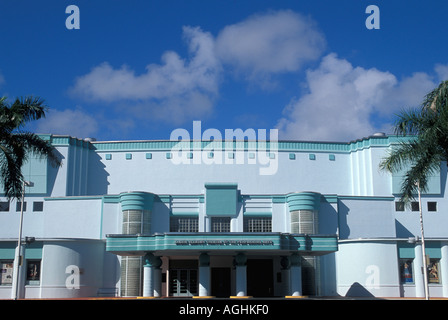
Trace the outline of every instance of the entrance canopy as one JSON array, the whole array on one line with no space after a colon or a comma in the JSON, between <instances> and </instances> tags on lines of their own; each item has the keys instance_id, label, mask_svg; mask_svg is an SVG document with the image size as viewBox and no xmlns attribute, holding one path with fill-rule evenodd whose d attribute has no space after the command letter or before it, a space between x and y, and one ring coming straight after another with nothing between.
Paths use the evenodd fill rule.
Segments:
<instances>
[{"instance_id":1,"label":"entrance canopy","mask_svg":"<svg viewBox=\"0 0 448 320\"><path fill-rule=\"evenodd\" d=\"M107 235L106 250L119 255L143 255L149 251L155 253L163 251L163 255L170 254L186 254L196 252L208 252L228 254L232 254L232 252L263 252L273 254L292 253L296 252L305 255L311 255L315 256L322 255L337 251L337 235L312 235L280 233L206 233L168 233L149 235L134 234L132 235L121 234Z\"/></svg>"}]
</instances>

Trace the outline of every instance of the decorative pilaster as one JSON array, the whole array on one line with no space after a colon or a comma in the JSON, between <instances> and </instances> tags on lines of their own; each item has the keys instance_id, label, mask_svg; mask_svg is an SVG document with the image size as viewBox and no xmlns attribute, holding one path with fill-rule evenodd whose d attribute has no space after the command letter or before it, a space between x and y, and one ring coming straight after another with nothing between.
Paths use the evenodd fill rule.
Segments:
<instances>
[{"instance_id":1,"label":"decorative pilaster","mask_svg":"<svg viewBox=\"0 0 448 320\"><path fill-rule=\"evenodd\" d=\"M300 255L299 255L295 253L291 255L290 260L291 264L290 269L290 280L291 292L291 296L302 296L302 280L301 271L302 273L301 259Z\"/></svg>"},{"instance_id":2,"label":"decorative pilaster","mask_svg":"<svg viewBox=\"0 0 448 320\"><path fill-rule=\"evenodd\" d=\"M160 267L162 263L160 257L155 257L152 253L148 253L144 256L143 275L143 297L157 297L161 296L161 271Z\"/></svg>"},{"instance_id":3,"label":"decorative pilaster","mask_svg":"<svg viewBox=\"0 0 448 320\"><path fill-rule=\"evenodd\" d=\"M440 276L442 281L443 291L443 297L448 297L448 242L442 242L441 249L441 259L440 264L441 272Z\"/></svg>"},{"instance_id":4,"label":"decorative pilaster","mask_svg":"<svg viewBox=\"0 0 448 320\"><path fill-rule=\"evenodd\" d=\"M287 297L290 293L290 265L291 267L290 258L287 256L283 256L280 261L281 267L282 281L284 285L283 286L283 295Z\"/></svg>"},{"instance_id":5,"label":"decorative pilaster","mask_svg":"<svg viewBox=\"0 0 448 320\"><path fill-rule=\"evenodd\" d=\"M247 259L246 255L242 253L238 253L235 257L234 259L236 268L236 295L241 297L242 296L247 296L247 267L246 265Z\"/></svg>"},{"instance_id":6,"label":"decorative pilaster","mask_svg":"<svg viewBox=\"0 0 448 320\"><path fill-rule=\"evenodd\" d=\"M200 297L204 297L209 296L210 288L210 256L206 253L202 253L199 257L199 295Z\"/></svg>"}]
</instances>

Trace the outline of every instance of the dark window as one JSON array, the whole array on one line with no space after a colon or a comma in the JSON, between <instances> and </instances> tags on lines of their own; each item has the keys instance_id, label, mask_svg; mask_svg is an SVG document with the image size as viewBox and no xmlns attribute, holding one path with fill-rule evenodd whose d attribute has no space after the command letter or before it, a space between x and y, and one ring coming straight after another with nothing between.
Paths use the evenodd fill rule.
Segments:
<instances>
[{"instance_id":1,"label":"dark window","mask_svg":"<svg viewBox=\"0 0 448 320\"><path fill-rule=\"evenodd\" d=\"M170 218L170 232L198 232L198 218L196 217L176 217L174 216Z\"/></svg>"},{"instance_id":2,"label":"dark window","mask_svg":"<svg viewBox=\"0 0 448 320\"><path fill-rule=\"evenodd\" d=\"M33 211L35 212L39 212L43 211L43 202L41 201L36 201L38 202L33 202Z\"/></svg>"},{"instance_id":3,"label":"dark window","mask_svg":"<svg viewBox=\"0 0 448 320\"><path fill-rule=\"evenodd\" d=\"M272 230L272 218L270 217L245 217L244 220L244 232L271 232Z\"/></svg>"},{"instance_id":4,"label":"dark window","mask_svg":"<svg viewBox=\"0 0 448 320\"><path fill-rule=\"evenodd\" d=\"M21 210L22 205L21 207L22 202L17 202L16 205L16 211L18 212L22 211ZM23 205L23 211L26 211L27 206L27 202L24 202Z\"/></svg>"},{"instance_id":5,"label":"dark window","mask_svg":"<svg viewBox=\"0 0 448 320\"><path fill-rule=\"evenodd\" d=\"M414 211L418 211L420 210L419 206L419 202L411 202L411 210Z\"/></svg>"},{"instance_id":6,"label":"dark window","mask_svg":"<svg viewBox=\"0 0 448 320\"><path fill-rule=\"evenodd\" d=\"M437 202L429 202L428 201L427 206L428 211L432 212L436 212L437 210Z\"/></svg>"},{"instance_id":7,"label":"dark window","mask_svg":"<svg viewBox=\"0 0 448 320\"><path fill-rule=\"evenodd\" d=\"M395 203L395 211L404 211L405 208L404 203L405 202L398 201L396 202Z\"/></svg>"},{"instance_id":8,"label":"dark window","mask_svg":"<svg viewBox=\"0 0 448 320\"><path fill-rule=\"evenodd\" d=\"M26 280L29 282L36 282L40 281L40 273L41 261L39 260L28 260L27 263L27 276Z\"/></svg>"},{"instance_id":9,"label":"dark window","mask_svg":"<svg viewBox=\"0 0 448 320\"><path fill-rule=\"evenodd\" d=\"M0 211L9 211L9 202L7 201L4 201L0 202Z\"/></svg>"},{"instance_id":10,"label":"dark window","mask_svg":"<svg viewBox=\"0 0 448 320\"><path fill-rule=\"evenodd\" d=\"M211 221L211 231L214 232L230 232L230 217L213 217Z\"/></svg>"}]
</instances>

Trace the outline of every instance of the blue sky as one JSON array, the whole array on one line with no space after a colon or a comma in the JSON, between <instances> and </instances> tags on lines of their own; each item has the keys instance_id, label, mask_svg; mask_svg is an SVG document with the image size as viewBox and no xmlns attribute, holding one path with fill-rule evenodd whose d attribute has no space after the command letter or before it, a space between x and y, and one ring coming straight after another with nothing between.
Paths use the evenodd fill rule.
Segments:
<instances>
[{"instance_id":1,"label":"blue sky","mask_svg":"<svg viewBox=\"0 0 448 320\"><path fill-rule=\"evenodd\" d=\"M224 133L225 129L278 129L280 139L339 141L348 141L364 137L379 131L389 132L396 113L405 108L420 105L424 95L448 77L447 34L446 14L448 3L444 1L352 0L278 1L256 0L197 0L141 1L137 0L41 1L1 0L0 5L0 25L2 44L0 52L0 95L12 98L34 94L45 99L50 108L46 119L31 124L29 129L39 133L67 134L81 138L94 137L100 140L128 140L169 139L172 131L177 128L192 130L194 120L201 121L202 129L215 128ZM370 30L365 27L367 5L376 5L380 11L380 29ZM75 4L80 10L80 29L66 29L66 7Z\"/></svg>"}]
</instances>

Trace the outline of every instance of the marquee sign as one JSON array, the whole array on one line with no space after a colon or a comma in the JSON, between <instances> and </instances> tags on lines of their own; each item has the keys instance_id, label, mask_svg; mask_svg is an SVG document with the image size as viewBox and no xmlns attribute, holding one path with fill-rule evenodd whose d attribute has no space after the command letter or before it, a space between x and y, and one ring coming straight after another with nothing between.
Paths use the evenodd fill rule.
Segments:
<instances>
[{"instance_id":1,"label":"marquee sign","mask_svg":"<svg viewBox=\"0 0 448 320\"><path fill-rule=\"evenodd\" d=\"M333 235L313 235L297 234L275 233L168 233L149 235L142 235L138 234L132 235L107 235L106 250L119 255L142 254L149 252L174 251L194 251L209 250L236 251L240 250L249 251L285 251L285 253L298 251L312 255L320 255L332 252L337 251L337 236Z\"/></svg>"},{"instance_id":2,"label":"marquee sign","mask_svg":"<svg viewBox=\"0 0 448 320\"><path fill-rule=\"evenodd\" d=\"M177 245L184 246L207 245L220 245L229 246L262 245L270 246L274 245L274 241L270 240L178 240L174 242Z\"/></svg>"}]
</instances>

